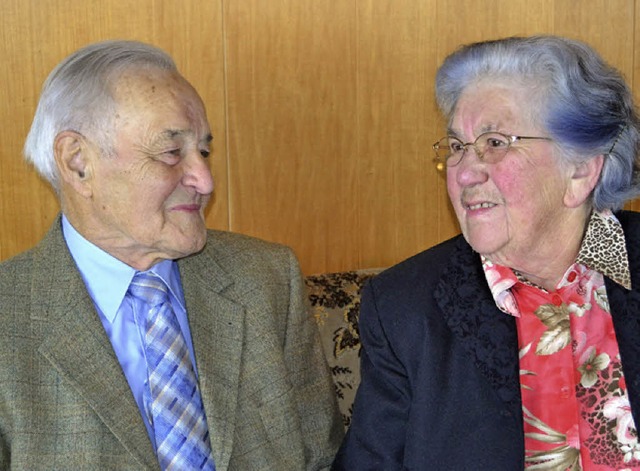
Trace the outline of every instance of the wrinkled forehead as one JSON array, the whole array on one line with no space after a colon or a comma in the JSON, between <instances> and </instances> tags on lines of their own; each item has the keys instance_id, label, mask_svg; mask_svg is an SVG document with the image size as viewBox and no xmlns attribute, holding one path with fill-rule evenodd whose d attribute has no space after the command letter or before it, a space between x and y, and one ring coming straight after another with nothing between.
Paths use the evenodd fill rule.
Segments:
<instances>
[{"instance_id":1,"label":"wrinkled forehead","mask_svg":"<svg viewBox=\"0 0 640 471\"><path fill-rule=\"evenodd\" d=\"M537 127L542 124L541 118L545 105L544 95L541 86L521 77L487 77L471 82L462 90L451 117L452 122L459 111L461 102L473 103L472 107L479 110L483 108L488 112L493 109L496 118L504 123L514 120L528 123Z\"/></svg>"},{"instance_id":2,"label":"wrinkled forehead","mask_svg":"<svg viewBox=\"0 0 640 471\"><path fill-rule=\"evenodd\" d=\"M138 68L121 73L115 80L112 89L112 94L119 113L156 112L161 113L181 111L189 121L200 123L206 120L206 113L201 99L193 87L179 73L156 68Z\"/></svg>"},{"instance_id":3,"label":"wrinkled forehead","mask_svg":"<svg viewBox=\"0 0 640 471\"><path fill-rule=\"evenodd\" d=\"M520 131L524 128L537 128L539 123L536 118L538 105L533 102L531 88L517 81L483 80L471 84L463 90L452 113L448 128L455 136L457 132L463 132L463 128L472 129L476 134L492 131L507 131L511 132Z\"/></svg>"}]
</instances>

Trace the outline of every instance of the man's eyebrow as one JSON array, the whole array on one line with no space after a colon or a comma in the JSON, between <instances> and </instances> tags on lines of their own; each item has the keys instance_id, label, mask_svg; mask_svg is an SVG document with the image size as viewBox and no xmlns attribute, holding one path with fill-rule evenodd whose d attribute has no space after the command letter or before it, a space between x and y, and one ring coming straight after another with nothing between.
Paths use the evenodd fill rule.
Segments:
<instances>
[{"instance_id":1,"label":"man's eyebrow","mask_svg":"<svg viewBox=\"0 0 640 471\"><path fill-rule=\"evenodd\" d=\"M183 130L175 129L168 129L161 132L160 137L162 139L174 139L174 138L183 136L188 134L192 134L192 132Z\"/></svg>"},{"instance_id":2,"label":"man's eyebrow","mask_svg":"<svg viewBox=\"0 0 640 471\"><path fill-rule=\"evenodd\" d=\"M189 136L193 136L195 134L192 130L171 129L167 129L160 133L156 142L162 143L160 142L172 141L177 138L181 138ZM209 133L200 141L208 144L213 141L213 134Z\"/></svg>"}]
</instances>

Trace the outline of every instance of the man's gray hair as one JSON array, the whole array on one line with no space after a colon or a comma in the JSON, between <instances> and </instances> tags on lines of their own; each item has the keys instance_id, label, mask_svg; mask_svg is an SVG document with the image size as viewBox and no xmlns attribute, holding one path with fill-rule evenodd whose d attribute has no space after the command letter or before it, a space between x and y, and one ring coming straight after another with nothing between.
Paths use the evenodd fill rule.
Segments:
<instances>
[{"instance_id":1,"label":"man's gray hair","mask_svg":"<svg viewBox=\"0 0 640 471\"><path fill-rule=\"evenodd\" d=\"M73 53L56 66L45 81L31 128L25 142L24 151L25 157L50 184L58 192L60 183L54 157L54 142L57 135L64 131L74 131L93 138L104 153L109 153L112 145L111 135L116 104L113 97L113 82L125 71L140 68L157 68L170 71L177 71L176 66L172 58L165 52L154 46L136 41L110 40L89 45Z\"/></svg>"}]
</instances>

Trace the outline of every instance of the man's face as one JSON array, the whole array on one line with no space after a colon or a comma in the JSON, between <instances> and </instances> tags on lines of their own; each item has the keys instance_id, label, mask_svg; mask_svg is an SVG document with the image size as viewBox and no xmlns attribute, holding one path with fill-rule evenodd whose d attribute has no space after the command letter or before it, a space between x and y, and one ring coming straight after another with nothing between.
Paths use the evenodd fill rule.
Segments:
<instances>
[{"instance_id":1,"label":"man's face","mask_svg":"<svg viewBox=\"0 0 640 471\"><path fill-rule=\"evenodd\" d=\"M211 135L203 103L193 88L178 73L142 69L122 75L114 87L114 97L117 105L112 136L113 155L98 156L92 160L91 223L81 231L87 238L112 255L137 269L145 269L163 259L177 259L199 251L203 248L206 238L204 211L213 190L213 179L206 159L210 152Z\"/></svg>"}]
</instances>

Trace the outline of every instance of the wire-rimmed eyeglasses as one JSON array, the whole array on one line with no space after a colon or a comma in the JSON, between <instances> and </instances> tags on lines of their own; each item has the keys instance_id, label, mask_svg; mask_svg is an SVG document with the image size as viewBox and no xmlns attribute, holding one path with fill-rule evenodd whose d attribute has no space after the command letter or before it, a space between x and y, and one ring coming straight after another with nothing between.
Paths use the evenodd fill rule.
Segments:
<instances>
[{"instance_id":1,"label":"wire-rimmed eyeglasses","mask_svg":"<svg viewBox=\"0 0 640 471\"><path fill-rule=\"evenodd\" d=\"M509 150L512 144L518 141L535 139L552 141L552 139L548 137L518 136L512 135L507 135L497 132L487 132L478 136L474 142L470 142L464 143L459 139L453 136L448 136L444 137L432 145L436 154L435 158L437 169L442 171L447 167L452 167L458 165L464 156L468 146L470 146L474 148L479 159L487 163L497 163L504 157Z\"/></svg>"}]
</instances>

